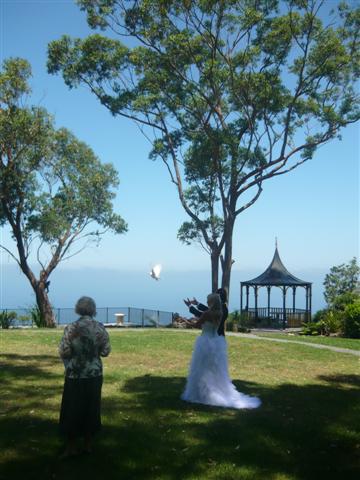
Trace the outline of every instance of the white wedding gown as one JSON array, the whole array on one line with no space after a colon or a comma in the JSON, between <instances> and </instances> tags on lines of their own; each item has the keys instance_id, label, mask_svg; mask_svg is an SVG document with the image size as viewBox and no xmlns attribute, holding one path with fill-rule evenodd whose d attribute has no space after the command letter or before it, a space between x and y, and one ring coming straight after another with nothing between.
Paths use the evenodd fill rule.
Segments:
<instances>
[{"instance_id":1,"label":"white wedding gown","mask_svg":"<svg viewBox=\"0 0 360 480\"><path fill-rule=\"evenodd\" d=\"M181 397L184 400L193 403L199 403L209 405L241 409L248 409L260 407L261 401L256 397L248 396L237 391L230 378L228 372L227 344L224 336L217 335L217 326L211 322L205 321L202 327L202 333L196 340L191 362L185 390Z\"/></svg>"}]
</instances>

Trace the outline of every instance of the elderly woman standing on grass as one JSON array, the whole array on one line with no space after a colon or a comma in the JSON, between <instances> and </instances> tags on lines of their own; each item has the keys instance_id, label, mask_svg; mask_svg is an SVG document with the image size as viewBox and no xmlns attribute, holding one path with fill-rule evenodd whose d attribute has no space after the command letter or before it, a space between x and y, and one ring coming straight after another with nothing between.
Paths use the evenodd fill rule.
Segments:
<instances>
[{"instance_id":1,"label":"elderly woman standing on grass","mask_svg":"<svg viewBox=\"0 0 360 480\"><path fill-rule=\"evenodd\" d=\"M111 349L108 334L103 324L93 319L96 314L96 305L93 299L89 297L81 297L75 307L75 312L81 316L77 321L65 327L64 332L59 348L60 357L63 359L65 367L65 380L60 415L60 431L66 438L66 445L62 458L73 456L83 452L90 453L92 449L92 436L101 429L101 392L103 377L101 356L108 356ZM82 451L78 449L77 440L81 436L84 441L84 447Z\"/></svg>"}]
</instances>

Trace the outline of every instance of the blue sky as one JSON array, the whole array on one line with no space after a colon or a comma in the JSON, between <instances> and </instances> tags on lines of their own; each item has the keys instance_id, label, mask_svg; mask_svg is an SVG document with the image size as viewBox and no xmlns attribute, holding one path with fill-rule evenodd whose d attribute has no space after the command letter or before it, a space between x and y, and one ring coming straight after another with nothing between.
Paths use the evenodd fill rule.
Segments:
<instances>
[{"instance_id":1,"label":"blue sky","mask_svg":"<svg viewBox=\"0 0 360 480\"><path fill-rule=\"evenodd\" d=\"M207 254L199 247L182 245L176 238L178 228L187 218L178 200L176 188L170 183L166 170L160 162L153 162L148 159L149 145L136 126L129 121L111 116L85 88L68 90L60 76L49 76L46 71L47 43L65 34L83 37L90 33L85 16L72 0L54 1L34 1L0 0L0 61L11 56L20 56L30 61L33 70L31 102L44 106L55 117L57 126L65 126L79 138L89 144L101 160L113 163L117 168L121 182L114 207L129 223L129 233L119 236L107 235L98 248L90 248L59 267L59 279L54 275L52 282L52 301L57 307L71 306L77 294L75 287L70 288L72 278L81 283L88 276L85 272L91 267L94 278L94 295L102 299L101 304L125 305L176 310L180 310L181 298L188 295L204 295L210 288L209 261ZM282 260L291 272L303 279L316 282L318 307L321 306L321 277L334 265L346 262L359 254L359 125L352 125L343 132L343 141L336 140L318 150L313 160L291 173L271 180L265 186L259 201L238 218L234 236L234 270L230 307L238 308L238 283L262 272L268 265L273 255L276 236ZM13 307L31 302L31 290L12 266L13 262L7 254L0 253L1 269L0 307ZM111 295L99 290L95 271L100 272L108 271L113 281L118 274L120 296L115 292ZM158 262L163 264L163 283L153 281L147 276L150 265ZM2 241L9 246L11 241L5 228L1 233ZM60 276L68 273L67 282L60 281ZM129 282L129 270L136 278Z\"/></svg>"}]
</instances>

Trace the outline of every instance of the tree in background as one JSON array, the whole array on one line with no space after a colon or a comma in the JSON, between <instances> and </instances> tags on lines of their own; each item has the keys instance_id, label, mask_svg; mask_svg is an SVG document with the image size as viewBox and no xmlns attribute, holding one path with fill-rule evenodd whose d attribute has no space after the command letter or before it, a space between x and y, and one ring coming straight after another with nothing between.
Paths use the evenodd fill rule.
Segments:
<instances>
[{"instance_id":1,"label":"tree in background","mask_svg":"<svg viewBox=\"0 0 360 480\"><path fill-rule=\"evenodd\" d=\"M46 327L55 326L54 318L47 292L49 277L59 263L82 250L90 240L100 241L101 235L109 230L119 234L126 231L126 224L122 218L113 212L112 200L115 196L113 190L119 185L117 174L112 165L101 163L90 148L65 129L56 130L48 113L42 108L24 106L24 97L31 92L28 83L32 69L26 60L15 58L5 60L0 73L0 225L9 227L16 246L16 253L5 245L0 245L16 262L29 281L34 291L42 322ZM36 259L40 267L38 278L30 264Z\"/></svg>"},{"instance_id":2,"label":"tree in background","mask_svg":"<svg viewBox=\"0 0 360 480\"><path fill-rule=\"evenodd\" d=\"M331 15L325 11L326 21L322 21L324 2L320 0L170 0L78 0L79 7L86 12L90 27L108 32L109 36L95 34L83 39L75 39L65 36L49 45L48 71L53 74L61 72L65 82L70 88L85 84L112 113L135 121L152 143L150 158L160 158L164 163L177 190L180 201L190 219L181 226L177 237L186 243L199 242L211 256L213 292L218 286L219 263L222 269L221 287L230 287L233 235L236 218L259 199L266 180L290 172L313 157L318 147L339 136L341 129L359 119L359 97L354 88L359 75L359 43L360 9L351 9L342 2Z\"/></svg>"},{"instance_id":3,"label":"tree in background","mask_svg":"<svg viewBox=\"0 0 360 480\"><path fill-rule=\"evenodd\" d=\"M353 302L360 292L355 293L360 287L359 277L360 273L360 268L355 257L346 264L342 264L337 266L333 266L330 270L330 273L326 275L323 283L324 287L324 297L329 307L333 307L338 310L343 310L346 305Z\"/></svg>"},{"instance_id":4,"label":"tree in background","mask_svg":"<svg viewBox=\"0 0 360 480\"><path fill-rule=\"evenodd\" d=\"M302 330L302 334L309 335L323 334L328 335L334 334L352 338L360 338L360 284L359 280L360 270L355 257L347 264L342 264L331 268L330 273L325 276L324 284L324 296L327 303L327 308L317 311L313 317L313 321L305 325Z\"/></svg>"}]
</instances>

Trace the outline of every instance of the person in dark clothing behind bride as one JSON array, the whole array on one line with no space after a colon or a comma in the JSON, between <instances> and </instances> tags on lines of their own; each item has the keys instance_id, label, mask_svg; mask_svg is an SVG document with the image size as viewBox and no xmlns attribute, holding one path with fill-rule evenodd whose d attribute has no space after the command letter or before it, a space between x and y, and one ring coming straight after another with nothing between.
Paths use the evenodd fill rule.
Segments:
<instances>
[{"instance_id":1,"label":"person in dark clothing behind bride","mask_svg":"<svg viewBox=\"0 0 360 480\"><path fill-rule=\"evenodd\" d=\"M225 336L225 322L228 316L228 309L227 305L228 299L227 290L224 288L220 288L215 292L220 296L221 302L222 312L222 316L217 332L219 336ZM189 307L189 311L195 316L199 318L203 312L208 310L208 306L198 302L194 297L191 301L188 297L186 300L184 298L184 303Z\"/></svg>"}]
</instances>

